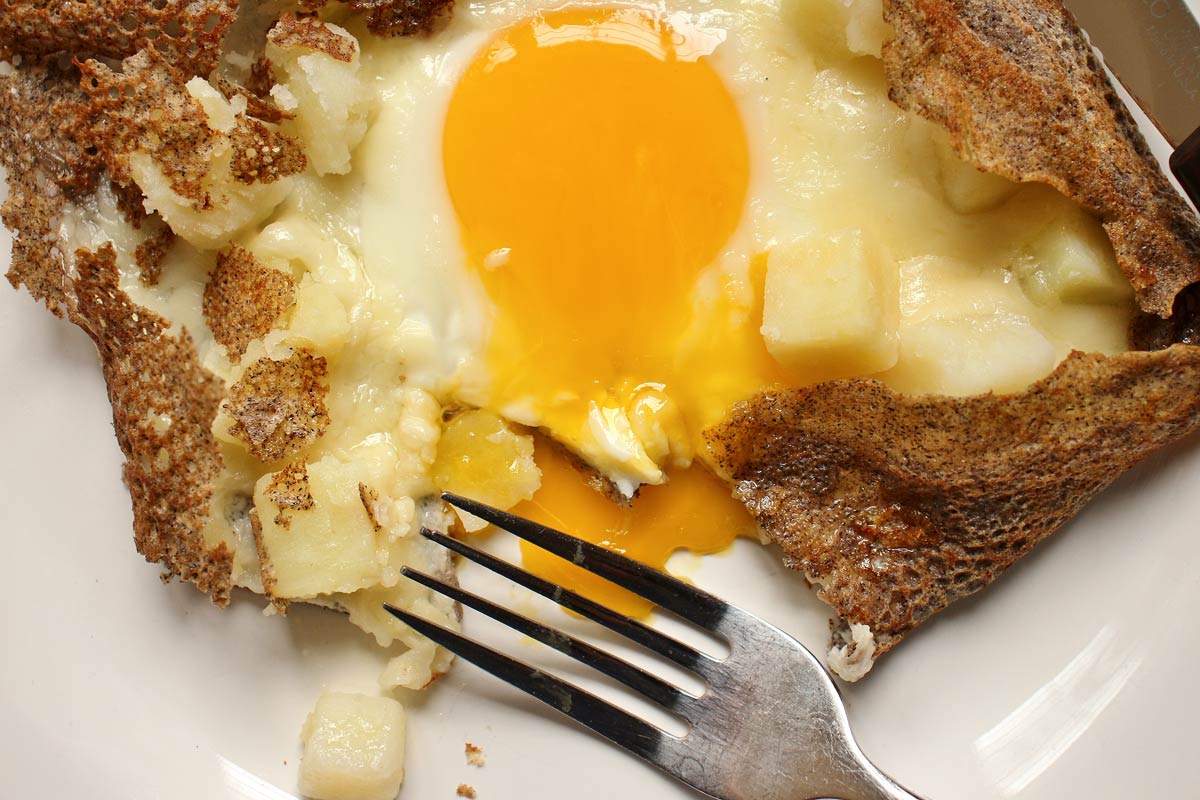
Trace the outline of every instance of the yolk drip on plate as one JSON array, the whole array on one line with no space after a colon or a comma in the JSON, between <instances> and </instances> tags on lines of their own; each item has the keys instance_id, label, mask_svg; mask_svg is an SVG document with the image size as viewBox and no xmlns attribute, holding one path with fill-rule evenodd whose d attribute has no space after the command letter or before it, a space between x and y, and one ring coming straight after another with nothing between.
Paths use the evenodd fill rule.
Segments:
<instances>
[{"instance_id":1,"label":"yolk drip on plate","mask_svg":"<svg viewBox=\"0 0 1200 800\"><path fill-rule=\"evenodd\" d=\"M711 282L707 295L699 291L702 275L718 260L740 223L750 179L749 145L737 105L708 58L723 41L722 32L671 22L643 10L591 8L550 11L504 30L485 47L460 78L447 111L443 142L445 176L468 258L496 310L486 355L491 389L487 405L506 416L542 427L607 475L624 469L626 490L648 483L629 509L622 509L585 485L579 474L544 447L538 449L544 486L521 512L612 546L660 568L674 549L717 550L754 526L720 481L692 462L703 428L719 420L732 403L781 378L759 335L761 268ZM536 569L577 586L543 555L525 554Z\"/></svg>"},{"instance_id":2,"label":"yolk drip on plate","mask_svg":"<svg viewBox=\"0 0 1200 800\"><path fill-rule=\"evenodd\" d=\"M537 462L542 472L542 485L532 500L519 504L513 512L601 545L643 563L661 568L673 552L682 547L702 555L726 549L735 536L754 529L745 508L731 496L728 487L708 470L698 465L672 473L667 484L644 487L631 507L620 506L581 481L577 468L554 446L541 441L537 449ZM570 588L630 615L643 615L651 609L649 602L618 588L593 574L524 541L520 542L524 565L536 574Z\"/></svg>"}]
</instances>

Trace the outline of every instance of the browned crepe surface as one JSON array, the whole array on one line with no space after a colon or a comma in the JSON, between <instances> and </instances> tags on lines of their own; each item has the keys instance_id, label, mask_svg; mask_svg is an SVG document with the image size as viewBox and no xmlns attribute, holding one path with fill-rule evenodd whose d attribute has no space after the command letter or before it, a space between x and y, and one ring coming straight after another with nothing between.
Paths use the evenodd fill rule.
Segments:
<instances>
[{"instance_id":1,"label":"browned crepe surface","mask_svg":"<svg viewBox=\"0 0 1200 800\"><path fill-rule=\"evenodd\" d=\"M818 584L818 595L836 610L844 624L870 625L879 654L893 647L906 633L953 602L984 587L1081 509L1092 497L1152 451L1200 428L1200 348L1176 345L1166 350L1112 356L1073 354L1048 377L1019 394L957 398L900 395L875 380L835 381L800 390L765 393L742 405L709 435L715 457L736 483L736 493L786 554L787 564Z\"/></svg>"},{"instance_id":2,"label":"browned crepe surface","mask_svg":"<svg viewBox=\"0 0 1200 800\"><path fill-rule=\"evenodd\" d=\"M323 435L330 422L330 417L324 400L328 392L326 359L298 349L288 360L278 361L264 357L251 364L240 379L229 388L227 410L234 422L229 431L231 435L243 441L250 453L266 464L294 456Z\"/></svg>"},{"instance_id":3,"label":"browned crepe surface","mask_svg":"<svg viewBox=\"0 0 1200 800\"><path fill-rule=\"evenodd\" d=\"M215 340L225 346L230 361L239 362L250 342L266 335L280 315L293 305L295 292L295 283L291 275L264 265L249 251L237 245L232 245L217 256L202 298L202 312Z\"/></svg>"},{"instance_id":4,"label":"browned crepe surface","mask_svg":"<svg viewBox=\"0 0 1200 800\"><path fill-rule=\"evenodd\" d=\"M428 32L452 10L454 0L344 0L347 5L365 18L368 28L373 33L386 36L409 35ZM301 5L316 9L329 4L330 0L300 0Z\"/></svg>"},{"instance_id":5,"label":"browned crepe surface","mask_svg":"<svg viewBox=\"0 0 1200 800\"><path fill-rule=\"evenodd\" d=\"M217 64L222 38L236 16L237 0L5 0L0 0L0 60L12 60L14 56L37 63L56 59L60 56L99 57L122 60L152 45L180 70L193 74L207 75Z\"/></svg>"},{"instance_id":6,"label":"browned crepe surface","mask_svg":"<svg viewBox=\"0 0 1200 800\"><path fill-rule=\"evenodd\" d=\"M173 574L196 584L219 604L227 603L231 586L232 552L222 543L210 549L202 535L214 483L223 466L211 427L223 394L221 382L199 366L196 351L186 330L175 337L167 333L168 322L147 309L134 305L118 287L116 253L109 243L96 253L80 249L77 254L77 276L71 284L76 299L70 309L70 319L84 329L97 345L114 414L114 427L126 461L123 473L133 501L135 544L147 560L160 562Z\"/></svg>"}]
</instances>

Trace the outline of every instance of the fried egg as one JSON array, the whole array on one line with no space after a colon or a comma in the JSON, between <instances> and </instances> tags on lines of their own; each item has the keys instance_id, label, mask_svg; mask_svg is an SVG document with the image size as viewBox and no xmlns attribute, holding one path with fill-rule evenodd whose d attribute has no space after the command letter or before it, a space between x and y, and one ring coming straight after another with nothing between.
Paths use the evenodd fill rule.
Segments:
<instances>
[{"instance_id":1,"label":"fried egg","mask_svg":"<svg viewBox=\"0 0 1200 800\"><path fill-rule=\"evenodd\" d=\"M401 302L416 345L405 355L408 376L452 404L486 409L522 429L537 430L540 488L516 510L660 566L676 550L717 551L755 527L707 464L703 432L738 402L765 388L871 375L905 391L956 394L1017 390L1047 373L1072 349L1112 352L1123 349L1130 293L1097 222L1049 189L1011 184L959 162L938 130L890 104L878 52L887 33L876 3L838 4L794 1L783 3L540 6L535 3L475 3L429 40L364 45L364 63L380 77L380 109L355 160L365 177L362 234L364 264L376 289ZM562 562L529 547L525 560L538 571L576 587L588 579ZM454 459L491 463L484 438L474 452L456 450ZM616 501L589 487L588 471L604 477Z\"/></svg>"}]
</instances>

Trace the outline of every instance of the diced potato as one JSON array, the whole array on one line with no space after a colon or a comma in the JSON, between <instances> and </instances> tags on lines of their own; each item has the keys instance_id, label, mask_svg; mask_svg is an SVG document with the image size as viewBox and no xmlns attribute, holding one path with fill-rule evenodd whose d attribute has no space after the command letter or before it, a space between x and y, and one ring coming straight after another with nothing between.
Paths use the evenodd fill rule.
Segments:
<instances>
[{"instance_id":1,"label":"diced potato","mask_svg":"<svg viewBox=\"0 0 1200 800\"><path fill-rule=\"evenodd\" d=\"M933 393L963 396L993 391L1001 392L1018 391L1049 373L1063 355L1049 339L1040 324L1038 308L1029 301L1011 275L997 266L986 270L971 263L942 257L906 260L901 271L901 292L900 355L896 366L878 377L895 389L912 394Z\"/></svg>"},{"instance_id":2,"label":"diced potato","mask_svg":"<svg viewBox=\"0 0 1200 800\"><path fill-rule=\"evenodd\" d=\"M199 102L207 118L207 123L209 127L215 130L228 133L236 126L236 113L230 101L220 92L203 78L198 76L186 82L185 88L192 97ZM245 98L239 98L244 110Z\"/></svg>"},{"instance_id":3,"label":"diced potato","mask_svg":"<svg viewBox=\"0 0 1200 800\"><path fill-rule=\"evenodd\" d=\"M448 670L452 658L450 654L388 613L384 607L384 603L414 613L443 627L458 630L460 626L459 616L454 602L413 581L398 577L394 585L366 588L347 595L336 595L329 598L337 607L348 613L350 622L373 636L380 647L391 647L398 641L408 649L391 659L379 682L387 688L402 687L415 690L423 689ZM413 535L394 542L390 548L392 566L407 565L427 574L444 576L453 569L443 549L420 536Z\"/></svg>"},{"instance_id":4,"label":"diced potato","mask_svg":"<svg viewBox=\"0 0 1200 800\"><path fill-rule=\"evenodd\" d=\"M254 503L260 521L263 544L276 579L275 596L283 598L306 598L338 592L349 592L379 583L387 556L376 535L360 495L361 473L355 465L343 463L331 456L306 466L312 502L311 508L280 510L266 493L275 472L263 476L255 486Z\"/></svg>"},{"instance_id":5,"label":"diced potato","mask_svg":"<svg viewBox=\"0 0 1200 800\"><path fill-rule=\"evenodd\" d=\"M331 290L347 309L362 301L367 291L367 283L364 279L364 268L349 248L341 245L338 240L328 235L310 219L297 214L288 214L270 223L253 238L247 248L265 262L277 261L289 266L298 278L304 273L309 273L317 283ZM395 304L395 298L388 298Z\"/></svg>"},{"instance_id":6,"label":"diced potato","mask_svg":"<svg viewBox=\"0 0 1200 800\"><path fill-rule=\"evenodd\" d=\"M402 654L390 659L379 678L381 686L388 688L402 687L419 690L427 688L434 680L447 672L453 661L453 654L435 645L432 641L426 641L415 644Z\"/></svg>"},{"instance_id":7,"label":"diced potato","mask_svg":"<svg viewBox=\"0 0 1200 800\"><path fill-rule=\"evenodd\" d=\"M336 25L323 23L330 32L353 43L354 55L348 63L302 45L282 47L272 41L267 44L266 53L282 82L271 91L279 105L294 114L294 119L284 125L285 130L290 128L302 139L310 165L320 175L349 173L351 166L351 153L364 137L367 127L368 97L359 78L359 55L357 42L350 33Z\"/></svg>"},{"instance_id":8,"label":"diced potato","mask_svg":"<svg viewBox=\"0 0 1200 800\"><path fill-rule=\"evenodd\" d=\"M202 249L220 249L236 235L265 219L288 194L293 180L289 177L267 183L248 184L235 181L229 168L232 154L231 147L214 155L210 173L217 177L206 186L214 200L213 206L199 212L189 200L175 193L158 165L145 153L133 153L130 157L130 173L145 196L145 210L158 212L174 232L190 244Z\"/></svg>"},{"instance_id":9,"label":"diced potato","mask_svg":"<svg viewBox=\"0 0 1200 800\"><path fill-rule=\"evenodd\" d=\"M929 317L903 330L900 364L883 379L899 391L964 396L994 391L1003 393L1019 391L1048 374L1057 363L1057 354L1052 344L1033 324L1028 317L1013 312L998 312L993 314L968 313Z\"/></svg>"},{"instance_id":10,"label":"diced potato","mask_svg":"<svg viewBox=\"0 0 1200 800\"><path fill-rule=\"evenodd\" d=\"M881 57L882 45L891 35L891 28L884 20L883 15L882 0L850 0L841 4L848 10L845 28L846 43L850 52L855 55L865 55Z\"/></svg>"},{"instance_id":11,"label":"diced potato","mask_svg":"<svg viewBox=\"0 0 1200 800\"><path fill-rule=\"evenodd\" d=\"M540 485L541 474L533 459L534 446L531 436L515 433L497 414L482 410L470 410L457 415L445 426L438 444L437 458L431 471L437 488L473 498L494 506L507 509L531 497ZM469 531L481 529L487 524L472 515L459 512L464 527Z\"/></svg>"},{"instance_id":12,"label":"diced potato","mask_svg":"<svg viewBox=\"0 0 1200 800\"><path fill-rule=\"evenodd\" d=\"M345 610L354 624L374 637L381 647L389 647L398 640L409 646L425 640L385 610L384 603L407 610L445 627L457 629L459 625L454 604L412 580L401 580L391 587L376 586L333 598L339 607ZM438 564L429 558L413 557L412 548L429 548L428 542L418 535L408 540L411 545L408 559L402 563L427 574L443 574L454 571L448 563Z\"/></svg>"},{"instance_id":13,"label":"diced potato","mask_svg":"<svg viewBox=\"0 0 1200 800\"><path fill-rule=\"evenodd\" d=\"M303 726L301 735L303 744L299 781L301 793L314 800L394 800L404 777L405 732L406 718L403 706L394 699L359 694L324 692Z\"/></svg>"},{"instance_id":14,"label":"diced potato","mask_svg":"<svg viewBox=\"0 0 1200 800\"><path fill-rule=\"evenodd\" d=\"M157 211L177 235L196 247L203 249L219 249L236 235L267 218L289 193L294 181L294 175L270 182L245 183L235 179L232 172L233 146L229 138L222 136L215 143L204 186L213 203L203 210L197 210L192 201L175 193L158 164L145 152L133 152L129 159L130 173L145 196L146 211ZM234 127L238 114L244 110L244 99L237 108L206 81L197 77L187 83L188 92L203 106L209 127L220 133L227 133Z\"/></svg>"},{"instance_id":15,"label":"diced potato","mask_svg":"<svg viewBox=\"0 0 1200 800\"><path fill-rule=\"evenodd\" d=\"M1032 241L1028 258L1020 259L1013 265L1027 294L1034 302L1045 305L1053 302L1108 304L1126 302L1132 295L1131 285L1117 264L1111 244L1099 222L1081 209L1073 209L1053 222Z\"/></svg>"},{"instance_id":16,"label":"diced potato","mask_svg":"<svg viewBox=\"0 0 1200 800\"><path fill-rule=\"evenodd\" d=\"M330 288L314 281L307 275L302 281L296 293L295 306L287 329L289 336L288 341L300 347L305 347L327 357L337 355L347 342L351 329L348 315L345 307Z\"/></svg>"},{"instance_id":17,"label":"diced potato","mask_svg":"<svg viewBox=\"0 0 1200 800\"><path fill-rule=\"evenodd\" d=\"M768 254L762 331L769 353L783 365L812 381L876 373L897 363L899 306L897 265L866 242L863 233L856 229L838 233L824 240L809 239L778 246Z\"/></svg>"},{"instance_id":18,"label":"diced potato","mask_svg":"<svg viewBox=\"0 0 1200 800\"><path fill-rule=\"evenodd\" d=\"M1069 344L1069 348L1088 352L1112 355L1127 351L1129 347L1128 333L1131 317L1136 307L1132 302L1128 304L1104 305L1082 304L1067 304L1057 305L1044 309L1038 321L1039 326L1052 340ZM1060 344L1060 356L1064 346Z\"/></svg>"}]
</instances>

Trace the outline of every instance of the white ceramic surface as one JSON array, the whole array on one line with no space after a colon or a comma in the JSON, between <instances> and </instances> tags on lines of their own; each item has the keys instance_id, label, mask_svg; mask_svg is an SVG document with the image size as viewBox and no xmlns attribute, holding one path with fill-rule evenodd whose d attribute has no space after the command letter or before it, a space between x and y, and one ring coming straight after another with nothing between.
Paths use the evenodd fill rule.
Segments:
<instances>
[{"instance_id":1,"label":"white ceramic surface","mask_svg":"<svg viewBox=\"0 0 1200 800\"><path fill-rule=\"evenodd\" d=\"M104 388L89 339L7 288L0 292L0 537L8 594L0 615L0 799L277 800L294 796L301 724L322 686L373 692L383 653L335 614L297 607L287 618L263 618L259 601L245 594L220 611L189 586L160 584L159 571L132 551L130 511ZM845 694L861 745L886 771L929 798L1056 800L1063 798L1200 797L1192 759L1200 701L1193 679L1200 650L1200 555L1200 442L1194 437L1141 465L991 588L931 622ZM410 696L409 775L400 800L451 800L459 783L474 785L481 800L697 797L694 793L462 663L431 692ZM675 565L699 583L823 649L827 634L825 609L771 550L743 541L725 556L678 559ZM471 614L465 630L614 695L612 687L590 683L581 670ZM587 629L469 567L462 582L577 631ZM462 749L468 740L485 748L486 767L467 766Z\"/></svg>"}]
</instances>

